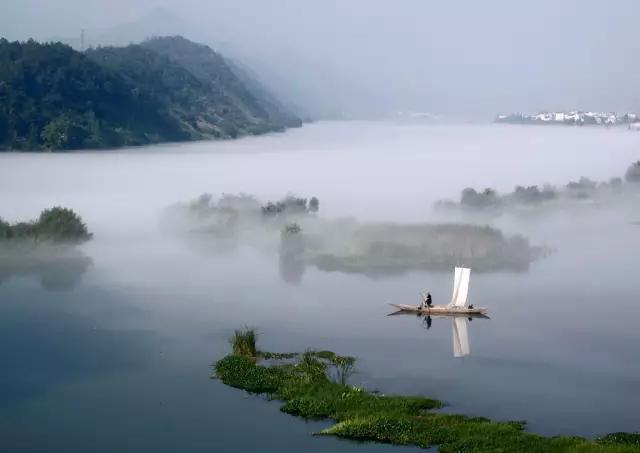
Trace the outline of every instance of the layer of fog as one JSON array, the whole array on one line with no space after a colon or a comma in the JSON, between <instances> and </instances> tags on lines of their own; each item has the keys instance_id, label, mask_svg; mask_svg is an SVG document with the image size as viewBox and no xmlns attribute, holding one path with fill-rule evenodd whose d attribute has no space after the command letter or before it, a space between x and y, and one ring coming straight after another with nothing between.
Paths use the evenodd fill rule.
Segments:
<instances>
[{"instance_id":1,"label":"layer of fog","mask_svg":"<svg viewBox=\"0 0 640 453\"><path fill-rule=\"evenodd\" d=\"M192 251L163 228L162 213L167 206L193 199L204 191L219 196L225 193L251 193L263 200L276 200L288 193L317 196L321 201L322 216L328 219L353 218L360 222L429 223L469 221L434 212L432 206L438 199L454 197L463 186L492 187L505 192L518 184L529 185L544 182L558 185L585 175L602 181L619 174L636 159L640 136L626 131L562 128L535 128L500 126L422 126L372 122L320 123L285 133L234 141L162 146L132 150L51 155L11 154L0 156L1 216L10 222L34 218L42 209L56 205L69 206L83 217L95 239L81 248L92 258L97 269L132 279L155 278L140 272L152 256L159 257L158 265L164 260L193 260ZM483 218L473 221L482 225L489 223L501 229L505 235L524 234L533 244L561 250L566 240L602 234L602 223L634 235L638 229L630 223L639 220L633 211L613 210L604 215L598 211L581 219L559 213L542 220L500 218ZM199 258L186 266L198 266ZM134 273L119 272L130 267Z\"/></svg>"},{"instance_id":2,"label":"layer of fog","mask_svg":"<svg viewBox=\"0 0 640 453\"><path fill-rule=\"evenodd\" d=\"M400 3L385 1L296 1L262 2L254 0L185 0L93 1L4 0L0 18L0 31L10 39L62 39L79 47L81 29L85 29L86 44L124 44L154 35L179 33L212 46L252 69L284 100L297 105L314 117L375 116L401 110L411 110L478 115L487 119L500 112L558 109L635 110L640 103L640 94L634 79L637 69L630 56L637 50L640 4L631 0L620 0L613 6L601 1L567 1L560 4L550 0L541 0L524 4L499 1L451 3L411 0Z\"/></svg>"}]
</instances>

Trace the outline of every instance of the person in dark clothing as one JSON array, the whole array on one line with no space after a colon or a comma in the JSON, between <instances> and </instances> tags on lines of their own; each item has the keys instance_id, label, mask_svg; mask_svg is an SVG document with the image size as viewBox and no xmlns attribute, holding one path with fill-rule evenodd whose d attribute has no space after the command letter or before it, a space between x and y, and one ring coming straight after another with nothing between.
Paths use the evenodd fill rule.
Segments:
<instances>
[{"instance_id":1,"label":"person in dark clothing","mask_svg":"<svg viewBox=\"0 0 640 453\"><path fill-rule=\"evenodd\" d=\"M427 294L426 303L429 308L432 307L432 297L430 293Z\"/></svg>"}]
</instances>

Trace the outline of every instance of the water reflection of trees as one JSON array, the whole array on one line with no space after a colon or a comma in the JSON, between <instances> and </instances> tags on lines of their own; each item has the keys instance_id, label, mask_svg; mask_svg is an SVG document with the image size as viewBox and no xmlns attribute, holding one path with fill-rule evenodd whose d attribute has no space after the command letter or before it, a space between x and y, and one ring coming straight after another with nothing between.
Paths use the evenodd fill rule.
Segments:
<instances>
[{"instance_id":1,"label":"water reflection of trees","mask_svg":"<svg viewBox=\"0 0 640 453\"><path fill-rule=\"evenodd\" d=\"M283 281L287 283L296 284L300 283L304 274L306 266L304 255L305 249L305 240L301 233L301 228L294 223L286 226L281 233L281 238L279 250L279 265L280 275Z\"/></svg>"},{"instance_id":2,"label":"water reflection of trees","mask_svg":"<svg viewBox=\"0 0 640 453\"><path fill-rule=\"evenodd\" d=\"M64 246L51 246L41 245L36 248L12 247L2 247L0 255L0 284L14 277L34 277L39 280L42 287L49 291L67 291L76 287L92 263L90 258L75 248Z\"/></svg>"}]
</instances>

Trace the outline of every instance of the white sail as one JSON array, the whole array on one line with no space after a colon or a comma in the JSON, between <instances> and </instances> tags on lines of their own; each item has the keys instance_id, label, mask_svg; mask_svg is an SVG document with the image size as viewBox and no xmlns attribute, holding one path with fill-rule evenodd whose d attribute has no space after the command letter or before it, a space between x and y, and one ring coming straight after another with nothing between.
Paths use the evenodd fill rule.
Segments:
<instances>
[{"instance_id":1,"label":"white sail","mask_svg":"<svg viewBox=\"0 0 640 453\"><path fill-rule=\"evenodd\" d=\"M460 268L456 267L454 277L454 285L452 297L451 301L449 306L461 307L465 307L467 302L469 288L470 278L470 274L471 270L468 268Z\"/></svg>"},{"instance_id":2,"label":"white sail","mask_svg":"<svg viewBox=\"0 0 640 453\"><path fill-rule=\"evenodd\" d=\"M454 270L454 279L453 292L451 300L449 304L449 306L454 306L455 304L458 289L460 280L461 268L456 267Z\"/></svg>"},{"instance_id":3,"label":"white sail","mask_svg":"<svg viewBox=\"0 0 640 453\"><path fill-rule=\"evenodd\" d=\"M468 322L466 318L458 317L454 317L452 320L453 353L454 357L464 357L470 355L470 347L468 333Z\"/></svg>"}]
</instances>

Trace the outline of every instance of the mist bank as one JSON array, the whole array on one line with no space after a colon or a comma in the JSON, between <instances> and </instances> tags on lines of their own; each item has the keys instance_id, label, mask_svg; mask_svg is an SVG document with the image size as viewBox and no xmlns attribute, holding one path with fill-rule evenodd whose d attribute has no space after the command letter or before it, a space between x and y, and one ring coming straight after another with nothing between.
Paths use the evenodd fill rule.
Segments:
<instances>
[{"instance_id":1,"label":"mist bank","mask_svg":"<svg viewBox=\"0 0 640 453\"><path fill-rule=\"evenodd\" d=\"M613 177L605 182L597 182L583 176L577 181L570 182L560 188L547 184L540 186L516 186L512 193L500 194L492 188L487 188L479 191L473 188L466 188L462 190L459 201L443 200L436 202L435 207L442 211L459 211L471 213L484 213L492 215L499 215L505 213L530 212L546 212L550 210L559 210L567 208L582 208L590 210L602 207L611 207L625 205L632 207L637 206L640 199L640 160L628 167L623 177Z\"/></svg>"},{"instance_id":2,"label":"mist bank","mask_svg":"<svg viewBox=\"0 0 640 453\"><path fill-rule=\"evenodd\" d=\"M521 235L507 236L496 228L467 224L445 223L438 224L426 223L363 222L349 218L324 218L319 215L321 201L314 197L309 200L290 195L276 202L263 202L250 195L224 195L216 199L208 193L191 202L175 205L166 210L164 224L175 233L186 235L201 250L216 253L234 250L241 246L248 246L278 254L281 273L284 279L292 282L299 281L308 265L321 270L362 274L374 277L397 274L415 270L449 270L456 265L467 265L480 272L507 271L525 271L532 262L547 252L546 248L533 246Z\"/></svg>"},{"instance_id":3,"label":"mist bank","mask_svg":"<svg viewBox=\"0 0 640 453\"><path fill-rule=\"evenodd\" d=\"M65 150L143 145L162 142L233 138L282 130L301 125L301 120L289 112L253 78L208 47L176 36L150 39L142 43L123 47L103 47L81 52L59 43L15 42L0 39L0 149L19 150Z\"/></svg>"}]
</instances>

